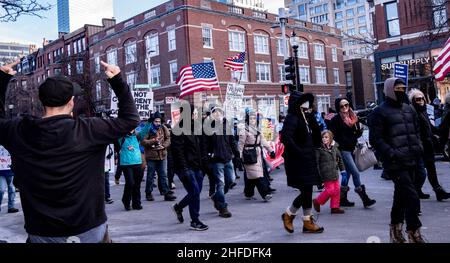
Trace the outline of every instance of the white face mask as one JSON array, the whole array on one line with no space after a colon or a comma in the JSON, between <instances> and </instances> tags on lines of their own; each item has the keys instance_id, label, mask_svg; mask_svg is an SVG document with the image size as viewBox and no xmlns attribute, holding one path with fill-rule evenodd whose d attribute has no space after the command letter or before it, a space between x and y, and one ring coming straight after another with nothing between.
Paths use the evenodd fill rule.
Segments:
<instances>
[{"instance_id":1,"label":"white face mask","mask_svg":"<svg viewBox=\"0 0 450 263\"><path fill-rule=\"evenodd\" d=\"M306 102L301 105L301 108L308 109L309 109L310 105L309 101Z\"/></svg>"}]
</instances>

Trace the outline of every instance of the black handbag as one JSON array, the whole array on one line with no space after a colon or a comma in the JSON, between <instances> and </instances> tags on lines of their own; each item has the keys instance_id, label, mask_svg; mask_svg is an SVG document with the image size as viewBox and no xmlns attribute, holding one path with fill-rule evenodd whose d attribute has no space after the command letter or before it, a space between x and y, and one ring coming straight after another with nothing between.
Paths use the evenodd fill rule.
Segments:
<instances>
[{"instance_id":1,"label":"black handbag","mask_svg":"<svg viewBox=\"0 0 450 263\"><path fill-rule=\"evenodd\" d=\"M259 131L256 137L255 144L253 145L245 145L244 148L242 156L243 162L245 164L249 165L256 164L258 161L257 151L257 147L259 147L259 144L257 144L258 139L259 135Z\"/></svg>"}]
</instances>

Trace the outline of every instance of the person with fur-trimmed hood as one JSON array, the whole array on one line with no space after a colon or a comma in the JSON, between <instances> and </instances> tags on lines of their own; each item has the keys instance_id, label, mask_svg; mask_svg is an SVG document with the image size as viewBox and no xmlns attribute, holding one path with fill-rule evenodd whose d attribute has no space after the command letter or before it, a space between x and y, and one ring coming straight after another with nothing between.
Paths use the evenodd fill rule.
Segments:
<instances>
[{"instance_id":1,"label":"person with fur-trimmed hood","mask_svg":"<svg viewBox=\"0 0 450 263\"><path fill-rule=\"evenodd\" d=\"M421 142L418 115L412 106L407 104L406 85L404 80L396 78L388 78L384 85L384 93L386 96L386 101L376 108L370 116L370 143L380 155L385 170L394 183L395 188L392 208L391 212L390 239L392 243L406 243L406 239L403 235L403 225L406 218L406 226L408 237L410 243L425 243L420 231L422 224L419 218L420 206L420 200L414 184L415 173L418 161L422 157L423 151L423 147Z\"/></svg>"},{"instance_id":2,"label":"person with fur-trimmed hood","mask_svg":"<svg viewBox=\"0 0 450 263\"><path fill-rule=\"evenodd\" d=\"M281 132L281 138L282 142L285 146L285 150L283 155L285 162L285 168L288 186L298 189L301 193L286 210L282 215L282 221L287 232L294 233L294 227L293 222L300 208L303 208L303 233L322 233L325 229L316 224L312 212L312 207L313 185L321 185L321 180L319 175L315 153L315 148L321 147L321 139L320 128L312 112L312 108L314 101L314 96L309 93L292 92L289 101L289 110Z\"/></svg>"},{"instance_id":3,"label":"person with fur-trimmed hood","mask_svg":"<svg viewBox=\"0 0 450 263\"><path fill-rule=\"evenodd\" d=\"M433 140L434 134L433 129L437 130L431 123L428 115L425 95L420 90L414 89L409 94L409 99L412 105L415 109L417 113L420 127L420 136L424 151L423 158L419 162L418 172L424 173L423 178L418 178L416 186L420 199L428 199L430 196L422 192L422 187L427 177L435 192L438 201L442 201L450 198L450 193L448 193L443 189L439 183L436 170L435 161L435 148L433 144Z\"/></svg>"}]
</instances>

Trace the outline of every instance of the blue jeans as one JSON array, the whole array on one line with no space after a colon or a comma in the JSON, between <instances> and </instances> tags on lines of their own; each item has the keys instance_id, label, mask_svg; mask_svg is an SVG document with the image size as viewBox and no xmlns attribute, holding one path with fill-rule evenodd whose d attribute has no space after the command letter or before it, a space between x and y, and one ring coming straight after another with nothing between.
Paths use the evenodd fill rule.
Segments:
<instances>
[{"instance_id":1,"label":"blue jeans","mask_svg":"<svg viewBox=\"0 0 450 263\"><path fill-rule=\"evenodd\" d=\"M1 209L1 202L2 202L5 191L8 190L8 209L10 209L14 208L15 198L15 188L13 184L13 175L3 175L1 176L0 177L0 211Z\"/></svg>"},{"instance_id":2,"label":"blue jeans","mask_svg":"<svg viewBox=\"0 0 450 263\"><path fill-rule=\"evenodd\" d=\"M183 209L189 205L189 211L192 222L199 222L200 202L200 194L202 190L204 176L202 171L198 170L194 171L195 170L188 170L186 171L177 173L182 183L188 194L178 203L178 207Z\"/></svg>"},{"instance_id":3,"label":"blue jeans","mask_svg":"<svg viewBox=\"0 0 450 263\"><path fill-rule=\"evenodd\" d=\"M216 188L216 191L212 198L215 204L215 209L220 210L228 207L225 201L225 195L229 190L230 185L235 181L235 176L233 164L231 160L227 163L212 163L212 172L214 176Z\"/></svg>"},{"instance_id":4,"label":"blue jeans","mask_svg":"<svg viewBox=\"0 0 450 263\"><path fill-rule=\"evenodd\" d=\"M110 191L109 174L109 172L105 172L105 200L110 199L111 196Z\"/></svg>"},{"instance_id":5,"label":"blue jeans","mask_svg":"<svg viewBox=\"0 0 450 263\"><path fill-rule=\"evenodd\" d=\"M146 186L146 190L145 190L147 195L152 193L153 191L153 187L155 174L155 170L158 174L158 181L161 187L161 191L164 195L168 193L169 191L167 172L167 159L158 161L151 160L147 160L147 171Z\"/></svg>"},{"instance_id":6,"label":"blue jeans","mask_svg":"<svg viewBox=\"0 0 450 263\"><path fill-rule=\"evenodd\" d=\"M421 190L426 180L427 176L427 171L425 168L425 164L422 158L421 157L418 161L417 166L415 173L414 184L417 190L421 192Z\"/></svg>"},{"instance_id":7,"label":"blue jeans","mask_svg":"<svg viewBox=\"0 0 450 263\"><path fill-rule=\"evenodd\" d=\"M355 188L357 188L361 186L360 175L358 168L356 166L352 153L347 151L341 151L341 153L346 171L347 176L346 177L342 177L341 185L347 187L349 183L350 177L350 175L353 179L353 181Z\"/></svg>"}]
</instances>

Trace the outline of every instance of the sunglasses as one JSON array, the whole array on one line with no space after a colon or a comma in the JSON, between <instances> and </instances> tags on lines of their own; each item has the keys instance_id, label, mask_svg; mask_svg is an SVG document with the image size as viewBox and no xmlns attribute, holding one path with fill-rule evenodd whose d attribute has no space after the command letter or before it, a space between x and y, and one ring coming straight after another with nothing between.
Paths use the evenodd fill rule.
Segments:
<instances>
[{"instance_id":1,"label":"sunglasses","mask_svg":"<svg viewBox=\"0 0 450 263\"><path fill-rule=\"evenodd\" d=\"M425 101L425 98L423 97L419 97L415 98L415 100L416 102Z\"/></svg>"},{"instance_id":2,"label":"sunglasses","mask_svg":"<svg viewBox=\"0 0 450 263\"><path fill-rule=\"evenodd\" d=\"M340 106L341 109L349 107L349 106L348 102L347 104L344 104Z\"/></svg>"}]
</instances>

